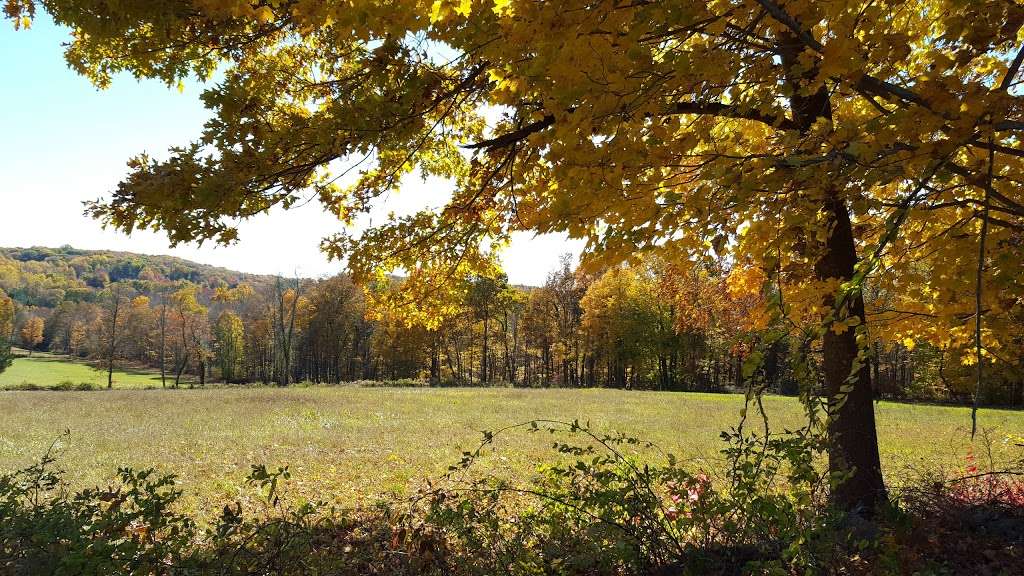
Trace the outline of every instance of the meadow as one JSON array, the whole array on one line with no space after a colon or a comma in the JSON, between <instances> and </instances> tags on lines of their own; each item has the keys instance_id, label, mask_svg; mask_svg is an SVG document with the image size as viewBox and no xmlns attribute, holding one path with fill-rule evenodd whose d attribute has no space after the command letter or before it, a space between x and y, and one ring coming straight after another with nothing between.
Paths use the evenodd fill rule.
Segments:
<instances>
[{"instance_id":1,"label":"meadow","mask_svg":"<svg viewBox=\"0 0 1024 576\"><path fill-rule=\"evenodd\" d=\"M663 450L713 472L719 464L720 432L738 423L744 397L730 394L636 392L601 389L582 390L299 387L284 389L260 387L163 390L124 390L81 392L0 391L0 471L9 471L33 462L67 429L71 434L59 442L59 461L74 486L107 484L119 466L150 467L179 475L187 506L199 511L216 510L223 502L245 496L240 483L253 463L290 467L292 475L288 490L295 498L319 498L341 505L353 505L376 498L406 494L425 479L438 476L465 451L478 446L481 432L537 418L589 421L596 431L619 431L654 442ZM876 405L883 463L888 478L897 483L915 469L962 467L970 444L968 408L882 402ZM553 459L550 435L519 431L499 436L495 452L481 462L482 470L521 477L530 474L536 464ZM991 448L994 460L1005 461L1020 451L1005 441L1007 435L1024 433L1024 412L984 409L979 420L989 444L977 440L975 450L982 456ZM795 399L769 396L764 404L774 430L800 425L802 410ZM748 426L761 426L760 418L748 421ZM658 453L650 450L642 456L656 459Z\"/></svg>"},{"instance_id":2,"label":"meadow","mask_svg":"<svg viewBox=\"0 0 1024 576\"><path fill-rule=\"evenodd\" d=\"M0 374L0 390L30 386L39 388L74 387L85 385L94 388L105 388L107 384L107 370L98 369L80 361L68 361L66 357L42 353L36 353L31 356L24 356L15 358L12 365ZM114 388L151 388L162 387L159 373L152 370L133 370L115 369L113 374ZM173 381L173 375L169 375L168 382Z\"/></svg>"}]
</instances>

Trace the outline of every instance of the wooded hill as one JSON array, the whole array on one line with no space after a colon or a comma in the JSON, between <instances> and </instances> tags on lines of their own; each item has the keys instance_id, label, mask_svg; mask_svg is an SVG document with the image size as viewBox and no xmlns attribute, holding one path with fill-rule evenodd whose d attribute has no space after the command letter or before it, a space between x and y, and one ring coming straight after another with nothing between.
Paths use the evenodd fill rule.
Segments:
<instances>
[{"instance_id":1,"label":"wooded hill","mask_svg":"<svg viewBox=\"0 0 1024 576\"><path fill-rule=\"evenodd\" d=\"M112 282L130 282L140 291L147 291L178 282L188 282L213 289L219 287L234 287L241 283L258 283L270 281L270 277L262 277L197 263L171 256L145 255L127 252L86 250L63 246L59 248L36 247L26 248L0 248L0 287L21 306L53 308L65 301L80 302L94 302L105 287Z\"/></svg>"}]
</instances>

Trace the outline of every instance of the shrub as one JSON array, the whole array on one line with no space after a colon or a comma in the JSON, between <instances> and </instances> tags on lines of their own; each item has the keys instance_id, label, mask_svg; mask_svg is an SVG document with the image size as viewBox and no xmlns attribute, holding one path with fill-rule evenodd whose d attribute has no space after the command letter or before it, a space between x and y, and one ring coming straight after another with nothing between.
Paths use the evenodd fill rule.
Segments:
<instances>
[{"instance_id":1,"label":"shrub","mask_svg":"<svg viewBox=\"0 0 1024 576\"><path fill-rule=\"evenodd\" d=\"M23 382L6 387L7 390L24 391L35 391L43 390L47 389L37 384L26 382Z\"/></svg>"},{"instance_id":2,"label":"shrub","mask_svg":"<svg viewBox=\"0 0 1024 576\"><path fill-rule=\"evenodd\" d=\"M553 441L552 447L563 459L542 467L536 480L523 487L495 477L461 480L495 437L488 433L480 449L466 454L447 476L450 484L424 494L426 522L445 528L465 555L470 573L646 574L651 573L712 573L724 566L742 566L763 571L799 569L813 570L822 561L831 559L838 516L823 503L827 481L812 466L818 445L803 431L764 436L733 430L723 434L730 471L726 478L715 481L703 470L689 470L669 454L659 464L643 463L627 452L630 447L657 448L626 435L602 435L579 423L532 422L522 426L531 431L570 436L574 442Z\"/></svg>"},{"instance_id":3,"label":"shrub","mask_svg":"<svg viewBox=\"0 0 1024 576\"><path fill-rule=\"evenodd\" d=\"M39 463L0 477L0 575L147 575L184 574L227 576L265 574L287 575L407 574L452 573L440 570L445 555L433 552L428 539L403 530L399 539L398 523L383 506L368 513L342 512L327 507L322 503L308 503L292 508L283 507L277 497L278 482L288 478L287 468L271 472L261 465L254 466L245 483L263 490L264 497L258 505L228 504L212 527L200 529L192 519L175 511L180 495L174 475L161 475L151 470L119 469L114 486L70 492L50 451ZM416 541L420 547L410 551L399 548L401 543Z\"/></svg>"},{"instance_id":4,"label":"shrub","mask_svg":"<svg viewBox=\"0 0 1024 576\"><path fill-rule=\"evenodd\" d=\"M6 390L25 391L90 391L100 389L96 386L87 382L83 382L76 384L69 380L65 380L50 386L44 386L28 382L24 382L7 387Z\"/></svg>"},{"instance_id":5,"label":"shrub","mask_svg":"<svg viewBox=\"0 0 1024 576\"><path fill-rule=\"evenodd\" d=\"M152 469L139 471L125 468L118 470L118 486L105 489L94 488L71 494L62 480L60 471L53 469L54 459L49 452L40 462L11 474L0 476L0 572L15 574L91 575L112 574L164 574L172 564L186 566L181 552L195 537L195 526L191 520L174 512L172 506L182 494L174 486L174 476L158 476Z\"/></svg>"}]
</instances>

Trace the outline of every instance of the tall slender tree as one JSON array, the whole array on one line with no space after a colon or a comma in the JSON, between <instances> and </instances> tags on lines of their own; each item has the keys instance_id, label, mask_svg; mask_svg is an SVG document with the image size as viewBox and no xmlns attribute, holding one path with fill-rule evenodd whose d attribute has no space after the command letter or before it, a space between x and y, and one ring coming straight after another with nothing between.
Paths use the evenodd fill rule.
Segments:
<instances>
[{"instance_id":1,"label":"tall slender tree","mask_svg":"<svg viewBox=\"0 0 1024 576\"><path fill-rule=\"evenodd\" d=\"M277 356L277 372L279 385L285 387L289 385L291 376L293 355L293 340L297 309L299 303L301 284L298 277L295 277L291 288L285 288L283 277L277 276L274 285L275 303L274 321L275 329L275 349Z\"/></svg>"},{"instance_id":2,"label":"tall slender tree","mask_svg":"<svg viewBox=\"0 0 1024 576\"><path fill-rule=\"evenodd\" d=\"M124 310L130 297L131 288L120 282L113 282L105 290L103 309L103 335L105 346L105 358L107 366L108 389L113 388L113 373L116 360L122 340L122 333L124 326Z\"/></svg>"},{"instance_id":3,"label":"tall slender tree","mask_svg":"<svg viewBox=\"0 0 1024 576\"><path fill-rule=\"evenodd\" d=\"M215 327L214 340L214 348L216 361L220 371L222 379L226 382L235 382L239 376L239 371L244 359L244 325L238 315L229 310L225 310L218 316Z\"/></svg>"}]
</instances>

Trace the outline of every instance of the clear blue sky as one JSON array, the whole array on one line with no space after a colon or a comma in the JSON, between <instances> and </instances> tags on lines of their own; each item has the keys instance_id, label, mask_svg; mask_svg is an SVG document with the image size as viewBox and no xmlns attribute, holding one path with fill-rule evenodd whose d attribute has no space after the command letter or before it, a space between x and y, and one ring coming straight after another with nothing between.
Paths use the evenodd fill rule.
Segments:
<instances>
[{"instance_id":1,"label":"clear blue sky","mask_svg":"<svg viewBox=\"0 0 1024 576\"><path fill-rule=\"evenodd\" d=\"M0 141L0 191L0 246L56 246L67 244L86 249L114 249L153 254L171 254L197 261L249 272L318 275L333 274L340 270L339 263L329 263L318 250L320 238L339 230L339 224L315 203L293 210L259 217L241 226L241 243L232 247L182 246L171 249L163 236L147 232L135 233L130 237L100 228L100 224L82 215L82 201L104 197L127 172L126 160L144 151L160 158L170 146L185 144L197 137L208 114L199 101L200 85L188 84L183 94L156 81L137 81L129 76L118 77L110 88L101 92L65 66L61 45L68 34L41 15L30 30L14 31L9 22L0 19L0 124L4 133ZM536 238L518 234L503 261L512 282L539 285L563 252L578 253L580 244L552 236ZM424 206L436 206L447 183L435 180L422 183L416 178L403 187L402 194L391 197L381 211L409 212Z\"/></svg>"}]
</instances>

